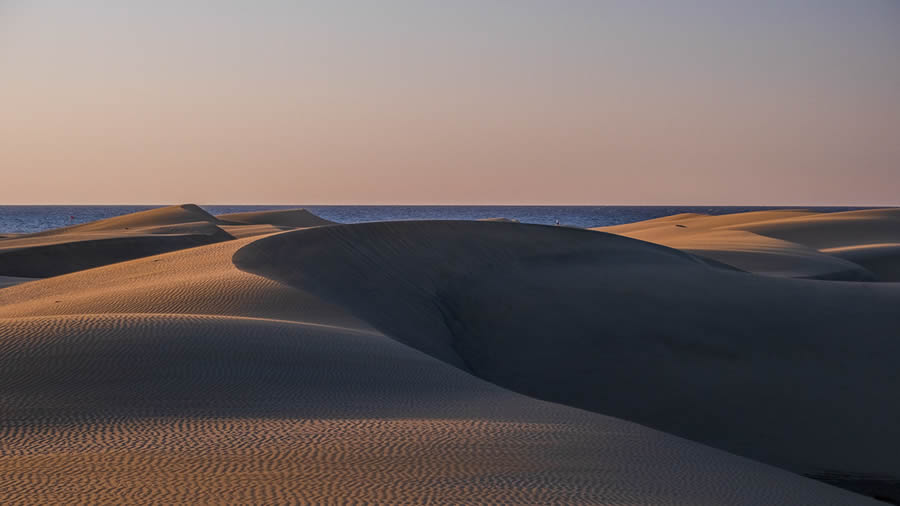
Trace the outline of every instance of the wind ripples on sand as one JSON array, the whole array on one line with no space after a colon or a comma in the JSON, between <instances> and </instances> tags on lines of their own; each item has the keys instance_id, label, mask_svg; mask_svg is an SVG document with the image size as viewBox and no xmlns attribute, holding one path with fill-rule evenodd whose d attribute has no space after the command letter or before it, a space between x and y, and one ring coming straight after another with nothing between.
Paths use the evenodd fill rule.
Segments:
<instances>
[{"instance_id":1,"label":"wind ripples on sand","mask_svg":"<svg viewBox=\"0 0 900 506\"><path fill-rule=\"evenodd\" d=\"M894 295L890 284L816 285L825 282L765 277L718 267L684 251L598 232L502 222L444 222L325 226L306 211L215 216L187 204L0 243L65 246L24 267L36 270L66 259L66 243L83 243L81 253L102 247L90 234L130 235L174 235L223 230L237 239L141 258L96 254L97 267L39 280L7 277L0 292L0 504L192 503L431 504L866 504L866 497L610 415L630 398L635 417L655 423L678 420L693 430L695 420L717 420L732 415L730 397L743 402L773 385L754 383L762 367L789 401L808 401L802 380L785 390L778 366L819 359L827 370L836 348L843 363L869 356L865 381L885 372L870 346L881 335L874 331L895 313L879 312ZM777 331L792 320L763 302L773 293L796 304L854 301L869 312L867 336L821 349ZM763 411L751 402L755 414L729 425L730 442L751 440L765 421L793 421L791 409ZM854 322L838 304L821 326L832 339ZM752 319L715 320L716 310L744 311L749 307L768 309ZM853 390L866 382L840 385L865 408L880 394ZM809 435L838 417L832 405L813 403L824 414ZM701 401L665 406L673 391L697 396ZM752 340L740 332L750 325L764 326ZM889 426L881 433L882 448L893 442ZM697 330L693 333L657 332L660 328ZM540 396L593 411L536 399Z\"/></svg>"}]
</instances>

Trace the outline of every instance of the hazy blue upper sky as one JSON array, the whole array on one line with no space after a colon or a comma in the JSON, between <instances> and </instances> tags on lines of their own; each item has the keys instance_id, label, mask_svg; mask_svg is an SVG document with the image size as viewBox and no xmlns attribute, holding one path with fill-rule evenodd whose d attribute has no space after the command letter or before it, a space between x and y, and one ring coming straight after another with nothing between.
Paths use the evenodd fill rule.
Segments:
<instances>
[{"instance_id":1,"label":"hazy blue upper sky","mask_svg":"<svg viewBox=\"0 0 900 506\"><path fill-rule=\"evenodd\" d=\"M0 0L0 203L208 203L391 204L847 204L900 205L900 0L647 1L515 0L444 1Z\"/></svg>"}]
</instances>

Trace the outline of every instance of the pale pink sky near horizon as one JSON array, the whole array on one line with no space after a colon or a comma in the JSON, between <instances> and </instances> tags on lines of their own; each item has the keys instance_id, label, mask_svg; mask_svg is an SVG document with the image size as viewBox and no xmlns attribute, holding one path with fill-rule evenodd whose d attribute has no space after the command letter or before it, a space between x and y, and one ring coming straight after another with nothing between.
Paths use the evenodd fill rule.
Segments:
<instances>
[{"instance_id":1,"label":"pale pink sky near horizon","mask_svg":"<svg viewBox=\"0 0 900 506\"><path fill-rule=\"evenodd\" d=\"M527 0L459 1L130 1L0 0L0 204L108 203L363 204L900 205L900 2L890 0L674 1Z\"/></svg>"}]
</instances>

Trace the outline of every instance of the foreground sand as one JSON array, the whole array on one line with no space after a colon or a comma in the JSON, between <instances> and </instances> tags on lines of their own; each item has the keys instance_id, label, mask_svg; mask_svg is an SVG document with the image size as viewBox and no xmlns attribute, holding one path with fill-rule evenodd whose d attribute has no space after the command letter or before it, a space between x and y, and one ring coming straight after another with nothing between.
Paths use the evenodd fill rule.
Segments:
<instances>
[{"instance_id":1,"label":"foreground sand","mask_svg":"<svg viewBox=\"0 0 900 506\"><path fill-rule=\"evenodd\" d=\"M892 283L851 283L766 277L713 267L684 252L604 233L498 222L415 222L316 227L257 216L217 220L269 233L109 265L0 289L0 502L236 503L313 502L576 504L867 504L867 498L785 470L866 478L899 476L896 380L898 286ZM728 453L666 432L725 449Z\"/></svg>"}]
</instances>

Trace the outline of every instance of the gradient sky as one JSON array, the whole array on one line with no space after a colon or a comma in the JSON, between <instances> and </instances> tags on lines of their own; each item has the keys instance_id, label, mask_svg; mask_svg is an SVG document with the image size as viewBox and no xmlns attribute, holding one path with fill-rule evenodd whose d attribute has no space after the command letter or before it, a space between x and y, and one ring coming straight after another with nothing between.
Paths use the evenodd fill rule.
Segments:
<instances>
[{"instance_id":1,"label":"gradient sky","mask_svg":"<svg viewBox=\"0 0 900 506\"><path fill-rule=\"evenodd\" d=\"M0 0L0 204L35 203L513 204L900 205L900 2L895 0L641 1L622 0L288 1L164 0L130 1Z\"/></svg>"}]
</instances>

